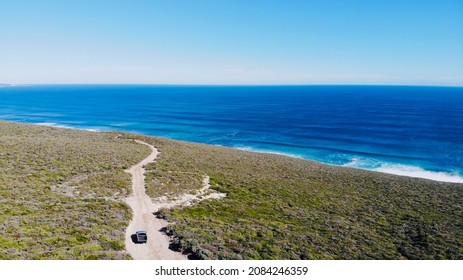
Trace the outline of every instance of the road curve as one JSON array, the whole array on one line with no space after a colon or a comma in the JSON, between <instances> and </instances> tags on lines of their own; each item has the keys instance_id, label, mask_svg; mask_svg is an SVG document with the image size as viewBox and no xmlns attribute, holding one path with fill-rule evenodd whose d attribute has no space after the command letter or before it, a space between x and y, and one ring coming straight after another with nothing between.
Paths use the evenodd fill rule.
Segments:
<instances>
[{"instance_id":1,"label":"road curve","mask_svg":"<svg viewBox=\"0 0 463 280\"><path fill-rule=\"evenodd\" d=\"M155 147L143 141L135 140L137 143L149 146L153 152L148 157L125 171L132 175L132 182L133 194L124 201L131 207L133 213L133 217L127 228L126 233L125 245L127 250L133 259L138 260L184 260L188 258L181 253L173 251L169 249L169 239L161 229L168 224L163 220L157 219L152 213L156 211L156 207L145 193L144 175L145 171L144 166L155 161L159 152ZM133 242L132 235L139 230L147 230L148 242L145 244L137 244Z\"/></svg>"}]
</instances>

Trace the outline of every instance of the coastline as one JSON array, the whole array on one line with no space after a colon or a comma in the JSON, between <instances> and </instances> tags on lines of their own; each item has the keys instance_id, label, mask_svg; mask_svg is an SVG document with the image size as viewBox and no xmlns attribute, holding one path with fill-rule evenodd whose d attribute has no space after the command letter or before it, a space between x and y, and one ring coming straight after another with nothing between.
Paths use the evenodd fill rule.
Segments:
<instances>
[{"instance_id":1,"label":"coastline","mask_svg":"<svg viewBox=\"0 0 463 280\"><path fill-rule=\"evenodd\" d=\"M350 163L339 165L332 164L311 159L300 156L284 153L272 151L268 151L250 148L244 148L230 147L240 150L259 153L263 153L279 155L294 158L311 161L314 161L318 163L332 166L357 169L394 175L407 177L414 178L425 179L438 182L453 183L463 183L463 175L457 173L453 173L437 171L432 171L426 170L420 167L416 166L397 164L384 163L384 165L379 167L373 168L365 168L357 167Z\"/></svg>"},{"instance_id":2,"label":"coastline","mask_svg":"<svg viewBox=\"0 0 463 280\"><path fill-rule=\"evenodd\" d=\"M3 88L0 92L4 106L0 110L0 119L59 127L75 128L92 131L122 131L185 141L279 154L328 164L448 182L463 182L463 146L460 140L463 136L463 125L456 120L463 118L463 111L457 106L463 102L461 89L441 87L367 86L271 86L237 87L165 86L145 85L141 86L107 85L45 85L39 86Z\"/></svg>"},{"instance_id":3,"label":"coastline","mask_svg":"<svg viewBox=\"0 0 463 280\"><path fill-rule=\"evenodd\" d=\"M379 166L371 168L359 167L351 162L340 165L332 164L320 161L294 154L268 150L249 147L230 146L220 145L216 145L214 146L225 147L245 151L257 153L271 154L283 156L310 161L313 161L318 163L332 166L350 168L394 175L412 178L425 179L437 182L454 183L459 184L463 183L463 175L456 172L432 171L424 169L418 166L399 164L393 164L386 162ZM91 128L83 128L75 127L49 122L43 123L26 123L28 124L46 126L50 127L80 130L94 132L115 132L134 133L142 135L165 138L161 136L151 135L129 131L125 131L121 130L119 131ZM183 140L167 138L165 139L187 142ZM197 143L210 145L212 144L197 142L189 142L192 143ZM353 161L357 161L355 157Z\"/></svg>"},{"instance_id":4,"label":"coastline","mask_svg":"<svg viewBox=\"0 0 463 280\"><path fill-rule=\"evenodd\" d=\"M165 200L173 199L180 207L165 207L154 213L156 217L167 221L163 230L171 239L172 248L201 259L461 259L462 231L461 203L463 199L462 184L445 183L328 165L279 155L242 151L234 149L127 133L81 131L0 121L2 132L0 153L3 159L0 163L3 202L6 235L0 245L2 258L45 259L127 259L124 243L127 237L126 229L132 216L124 199L130 196L130 175L124 171L136 165L138 191L144 180L146 195L155 203L165 204ZM138 140L153 146L161 152L155 164L145 164L153 150L132 140ZM207 198L209 189L218 199L202 200ZM146 215L153 219L152 210L148 205ZM191 200L187 207L181 207L186 200Z\"/></svg>"}]
</instances>

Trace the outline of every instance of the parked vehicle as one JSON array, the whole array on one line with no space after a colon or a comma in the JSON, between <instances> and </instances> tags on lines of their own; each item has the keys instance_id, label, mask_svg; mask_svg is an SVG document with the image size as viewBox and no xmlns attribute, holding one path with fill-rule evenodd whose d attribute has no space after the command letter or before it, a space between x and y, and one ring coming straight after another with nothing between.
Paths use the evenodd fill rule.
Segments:
<instances>
[{"instance_id":1,"label":"parked vehicle","mask_svg":"<svg viewBox=\"0 0 463 280\"><path fill-rule=\"evenodd\" d=\"M147 235L146 231L142 230L136 232L136 238L138 243L146 243L147 241Z\"/></svg>"}]
</instances>

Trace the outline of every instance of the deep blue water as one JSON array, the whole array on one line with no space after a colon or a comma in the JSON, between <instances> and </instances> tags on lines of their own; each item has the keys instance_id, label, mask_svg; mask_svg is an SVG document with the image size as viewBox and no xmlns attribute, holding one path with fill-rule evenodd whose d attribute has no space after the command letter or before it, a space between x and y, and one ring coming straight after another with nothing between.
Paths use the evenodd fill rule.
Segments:
<instances>
[{"instance_id":1,"label":"deep blue water","mask_svg":"<svg viewBox=\"0 0 463 280\"><path fill-rule=\"evenodd\" d=\"M359 86L182 86L55 85L51 86L0 86L0 119L27 123L95 130L118 130L257 151L272 152L333 164L446 181L463 182L463 87Z\"/></svg>"}]
</instances>

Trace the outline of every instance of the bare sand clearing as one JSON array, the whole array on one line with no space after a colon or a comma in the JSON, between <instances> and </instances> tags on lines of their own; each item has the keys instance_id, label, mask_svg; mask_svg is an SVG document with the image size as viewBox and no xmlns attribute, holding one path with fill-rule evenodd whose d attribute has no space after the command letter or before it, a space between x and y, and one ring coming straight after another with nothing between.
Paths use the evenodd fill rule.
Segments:
<instances>
[{"instance_id":1,"label":"bare sand clearing","mask_svg":"<svg viewBox=\"0 0 463 280\"><path fill-rule=\"evenodd\" d=\"M126 231L126 237L125 242L127 250L133 259L156 260L184 260L188 258L181 253L170 250L169 247L170 242L169 237L165 235L162 230L167 224L164 220L158 219L153 214L158 208L145 193L144 176L145 171L144 166L149 163L154 162L160 152L154 147L144 142L136 140L137 143L147 145L152 149L152 153L147 158L125 171L132 174L132 182L133 194L124 201L131 207L133 213L133 217ZM147 230L148 242L145 244L137 244L133 241L134 233L139 230Z\"/></svg>"},{"instance_id":2,"label":"bare sand clearing","mask_svg":"<svg viewBox=\"0 0 463 280\"><path fill-rule=\"evenodd\" d=\"M210 199L219 199L224 197L227 195L224 193L220 193L210 189L209 176L204 176L203 181L203 187L194 194L186 193L177 197L173 199L169 199L168 197L164 196L158 197L153 199L154 203L155 201L156 211L162 208L170 208L178 206L189 206L200 201Z\"/></svg>"}]
</instances>

